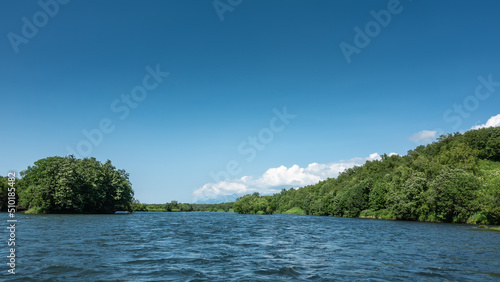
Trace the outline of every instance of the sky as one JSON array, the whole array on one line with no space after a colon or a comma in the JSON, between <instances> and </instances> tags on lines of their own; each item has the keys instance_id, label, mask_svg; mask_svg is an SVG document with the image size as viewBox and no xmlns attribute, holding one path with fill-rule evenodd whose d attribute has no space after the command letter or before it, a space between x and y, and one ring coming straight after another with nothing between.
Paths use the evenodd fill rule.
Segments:
<instances>
[{"instance_id":1,"label":"sky","mask_svg":"<svg viewBox=\"0 0 500 282\"><path fill-rule=\"evenodd\" d=\"M52 156L94 157L102 163L109 159L116 167L129 172L136 198L143 203L192 202L229 195L258 192L268 194L293 187L299 187L337 176L344 169L391 154L404 155L416 146L429 143L441 134L500 125L500 39L498 35L500 2L492 0L478 1L422 1L241 0L101 1L63 0L17 1L0 2L0 83L2 131L0 135L0 175L23 170L39 159Z\"/></svg>"}]
</instances>

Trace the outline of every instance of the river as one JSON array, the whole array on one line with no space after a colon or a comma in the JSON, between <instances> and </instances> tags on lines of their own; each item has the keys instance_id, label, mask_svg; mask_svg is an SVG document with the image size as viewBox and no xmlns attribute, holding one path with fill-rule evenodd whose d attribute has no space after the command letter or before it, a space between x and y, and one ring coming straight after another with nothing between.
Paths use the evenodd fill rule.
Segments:
<instances>
[{"instance_id":1,"label":"river","mask_svg":"<svg viewBox=\"0 0 500 282\"><path fill-rule=\"evenodd\" d=\"M292 215L241 215L233 213L208 213L198 212L182 213L138 212L131 214L97 215L31 215L17 214L16 237L16 275L7 274L6 257L1 277L22 281L153 281L172 280L179 281L202 280L218 281L237 280L375 280L500 280L500 232L480 231L469 225L413 222ZM2 229L5 243L8 238L8 230ZM5 244L3 254L8 255L9 247Z\"/></svg>"}]
</instances>

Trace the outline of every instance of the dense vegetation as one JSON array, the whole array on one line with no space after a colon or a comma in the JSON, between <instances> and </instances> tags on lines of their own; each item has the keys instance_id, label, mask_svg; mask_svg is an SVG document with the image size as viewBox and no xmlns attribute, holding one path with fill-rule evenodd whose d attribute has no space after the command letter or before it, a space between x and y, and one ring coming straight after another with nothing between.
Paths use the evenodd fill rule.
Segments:
<instances>
[{"instance_id":1,"label":"dense vegetation","mask_svg":"<svg viewBox=\"0 0 500 282\"><path fill-rule=\"evenodd\" d=\"M383 155L381 160L369 161L362 166L354 167L343 172L335 179L330 179L298 189L283 190L272 196L261 196L256 193L242 197L233 205L236 212L253 214L290 213L352 217L365 217L442 222L459 222L493 224L500 224L500 128L496 127L440 136L437 142L410 150L406 156L391 156Z\"/></svg>"},{"instance_id":2,"label":"dense vegetation","mask_svg":"<svg viewBox=\"0 0 500 282\"><path fill-rule=\"evenodd\" d=\"M218 212L233 212L233 203L207 204L197 204L179 203L176 201L171 201L170 203L162 204L148 204L140 203L136 200L133 201L132 208L133 211L157 211L164 212L195 211Z\"/></svg>"},{"instance_id":3,"label":"dense vegetation","mask_svg":"<svg viewBox=\"0 0 500 282\"><path fill-rule=\"evenodd\" d=\"M21 172L22 178L17 180L16 187L20 207L36 213L113 213L118 210L131 210L133 195L128 173L124 170L116 169L109 160L105 164L101 163L94 158L77 159L72 156L66 157L50 157L36 161L33 166L29 166L26 170ZM2 195L4 195L2 183Z\"/></svg>"}]
</instances>

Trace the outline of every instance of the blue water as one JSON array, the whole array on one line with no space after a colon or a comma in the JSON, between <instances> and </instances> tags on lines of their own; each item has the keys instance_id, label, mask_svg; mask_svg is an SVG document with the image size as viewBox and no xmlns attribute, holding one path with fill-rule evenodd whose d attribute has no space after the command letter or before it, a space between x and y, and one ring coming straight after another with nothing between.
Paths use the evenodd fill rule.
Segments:
<instances>
[{"instance_id":1,"label":"blue water","mask_svg":"<svg viewBox=\"0 0 500 282\"><path fill-rule=\"evenodd\" d=\"M6 242L2 252L5 261L0 279L27 281L109 281L216 280L220 281L233 280L370 280L374 281L389 280L458 280L462 281L481 280L500 280L500 232L480 231L469 225L445 224L291 215L241 215L233 213L138 213L131 214L99 215L17 215L19 221L16 230L16 275L8 275L6 266L8 251ZM7 230L0 234L7 240L9 235Z\"/></svg>"}]
</instances>

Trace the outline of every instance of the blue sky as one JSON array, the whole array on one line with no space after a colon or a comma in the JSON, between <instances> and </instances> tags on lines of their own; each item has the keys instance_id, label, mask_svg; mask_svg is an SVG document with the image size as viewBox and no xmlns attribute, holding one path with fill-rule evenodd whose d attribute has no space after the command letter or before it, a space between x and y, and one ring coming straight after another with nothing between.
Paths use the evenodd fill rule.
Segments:
<instances>
[{"instance_id":1,"label":"blue sky","mask_svg":"<svg viewBox=\"0 0 500 282\"><path fill-rule=\"evenodd\" d=\"M497 125L500 101L500 38L498 34L500 1L326 1L270 1L258 0L228 1L69 1L43 0L38 1L3 1L0 5L0 35L0 91L2 98L0 117L4 125L0 140L0 176L11 170L21 171L43 157L69 155L68 146L77 151L78 144L92 144L81 151L101 161L110 159L115 166L128 171L138 200L148 203L162 203L173 200L185 202L235 193L259 192L268 193L284 188L297 187L336 175L346 167L357 165L384 153L406 154L408 150L430 141L441 132L465 131L482 124ZM94 145L81 131L96 132L102 121L114 131L95 135ZM341 47L343 43L358 49L347 58ZM121 95L132 97L133 91L139 100L125 103ZM222 171L233 173L218 179L211 176ZM258 146L249 145L251 136L257 137ZM281 121L284 108L292 118Z\"/></svg>"}]
</instances>

